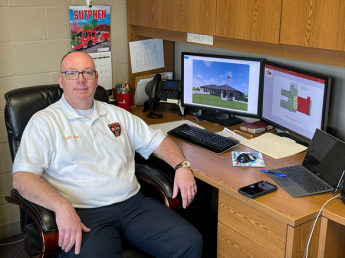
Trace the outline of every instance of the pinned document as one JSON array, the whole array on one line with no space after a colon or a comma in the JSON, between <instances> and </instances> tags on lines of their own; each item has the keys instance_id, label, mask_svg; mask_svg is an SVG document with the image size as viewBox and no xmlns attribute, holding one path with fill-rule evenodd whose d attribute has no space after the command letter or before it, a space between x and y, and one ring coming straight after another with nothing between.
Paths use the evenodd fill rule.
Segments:
<instances>
[{"instance_id":1,"label":"pinned document","mask_svg":"<svg viewBox=\"0 0 345 258\"><path fill-rule=\"evenodd\" d=\"M147 40L143 40L139 41L129 42L129 47L131 63L132 73L136 73L164 67L163 39L149 39Z\"/></svg>"},{"instance_id":2,"label":"pinned document","mask_svg":"<svg viewBox=\"0 0 345 258\"><path fill-rule=\"evenodd\" d=\"M240 143L243 145L255 150L263 153L276 159L282 158L296 154L306 150L307 148L305 146L285 140L283 138L271 133L267 133L252 139Z\"/></svg>"}]
</instances>

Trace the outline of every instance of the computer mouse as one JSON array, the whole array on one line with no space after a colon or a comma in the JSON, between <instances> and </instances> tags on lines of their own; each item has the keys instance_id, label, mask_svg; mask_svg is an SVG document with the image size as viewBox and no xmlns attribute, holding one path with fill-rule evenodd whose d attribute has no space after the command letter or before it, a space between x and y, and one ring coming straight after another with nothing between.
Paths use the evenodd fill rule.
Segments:
<instances>
[{"instance_id":1,"label":"computer mouse","mask_svg":"<svg viewBox=\"0 0 345 258\"><path fill-rule=\"evenodd\" d=\"M246 163L254 161L258 158L257 157L250 153L242 153L237 157L236 161L237 159L237 162L244 163Z\"/></svg>"}]
</instances>

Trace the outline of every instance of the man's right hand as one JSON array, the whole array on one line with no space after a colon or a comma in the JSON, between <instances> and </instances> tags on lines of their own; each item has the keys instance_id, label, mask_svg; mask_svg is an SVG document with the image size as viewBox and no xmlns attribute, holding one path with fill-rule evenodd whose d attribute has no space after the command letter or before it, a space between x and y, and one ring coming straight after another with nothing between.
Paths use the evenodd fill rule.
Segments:
<instances>
[{"instance_id":1,"label":"man's right hand","mask_svg":"<svg viewBox=\"0 0 345 258\"><path fill-rule=\"evenodd\" d=\"M59 238L58 245L67 253L75 244L75 253L78 254L80 253L82 238L82 232L88 232L91 230L82 224L78 215L70 202L62 196L50 185L37 175L29 172L19 171L13 174L13 185L19 192L22 196L30 201L35 203L55 212L56 216L56 221L59 232Z\"/></svg>"},{"instance_id":2,"label":"man's right hand","mask_svg":"<svg viewBox=\"0 0 345 258\"><path fill-rule=\"evenodd\" d=\"M79 217L70 203L67 203L56 212L56 222L58 227L59 233L59 239L58 243L61 248L66 252L70 251L75 244L75 255L80 253L82 238L82 232L89 232L90 230L81 222Z\"/></svg>"}]
</instances>

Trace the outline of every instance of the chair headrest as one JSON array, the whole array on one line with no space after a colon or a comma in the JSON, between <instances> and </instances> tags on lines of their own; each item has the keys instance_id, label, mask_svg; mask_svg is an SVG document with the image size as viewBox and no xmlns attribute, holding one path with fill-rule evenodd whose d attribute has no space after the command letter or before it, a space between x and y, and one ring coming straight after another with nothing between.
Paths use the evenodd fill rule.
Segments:
<instances>
[{"instance_id":1,"label":"chair headrest","mask_svg":"<svg viewBox=\"0 0 345 258\"><path fill-rule=\"evenodd\" d=\"M20 141L24 130L31 117L37 112L45 108L54 103L60 99L63 93L63 91L58 84L49 85L35 86L23 88L12 90L8 92L4 96L6 100L5 113L5 119L7 132L13 134L13 136L16 140ZM96 91L95 98L96 99L104 102L109 103L109 99L108 95L106 91L102 86L98 86Z\"/></svg>"}]
</instances>

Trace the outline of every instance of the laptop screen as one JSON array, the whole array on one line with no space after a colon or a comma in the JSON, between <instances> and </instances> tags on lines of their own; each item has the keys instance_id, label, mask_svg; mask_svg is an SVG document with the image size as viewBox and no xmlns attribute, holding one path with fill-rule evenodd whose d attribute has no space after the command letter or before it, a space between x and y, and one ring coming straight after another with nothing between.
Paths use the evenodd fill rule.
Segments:
<instances>
[{"instance_id":1,"label":"laptop screen","mask_svg":"<svg viewBox=\"0 0 345 258\"><path fill-rule=\"evenodd\" d=\"M322 179L330 185L336 187L345 168L345 143L321 130L316 129L315 133L309 146L307 152L303 161L302 165L310 171Z\"/></svg>"}]
</instances>

